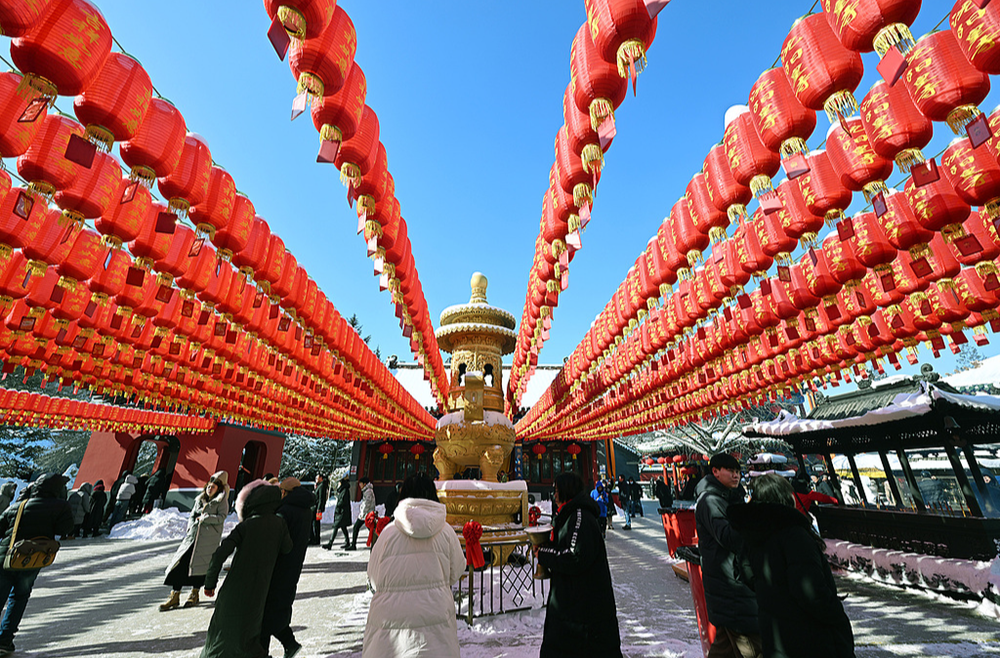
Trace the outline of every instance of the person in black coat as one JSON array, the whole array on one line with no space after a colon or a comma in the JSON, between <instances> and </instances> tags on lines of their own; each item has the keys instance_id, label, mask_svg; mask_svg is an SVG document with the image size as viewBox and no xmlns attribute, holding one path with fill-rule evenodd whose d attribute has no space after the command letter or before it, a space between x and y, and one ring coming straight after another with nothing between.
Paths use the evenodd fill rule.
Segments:
<instances>
[{"instance_id":1,"label":"person in black coat","mask_svg":"<svg viewBox=\"0 0 1000 658\"><path fill-rule=\"evenodd\" d=\"M748 658L760 655L760 644L757 602L754 592L738 578L737 557L743 552L743 540L729 522L728 513L730 509L744 503L744 494L740 484L741 469L738 460L725 452L713 456L710 462L711 474L704 477L698 485L698 499L695 512L696 525L702 562L701 566L708 618L718 631L709 654L712 658L726 656Z\"/></svg>"},{"instance_id":2,"label":"person in black coat","mask_svg":"<svg viewBox=\"0 0 1000 658\"><path fill-rule=\"evenodd\" d=\"M314 497L313 516L311 524L311 536L309 542L312 545L321 545L321 519L329 498L329 483L326 477L321 474L316 476L314 491L313 490Z\"/></svg>"},{"instance_id":3,"label":"person in black coat","mask_svg":"<svg viewBox=\"0 0 1000 658\"><path fill-rule=\"evenodd\" d=\"M138 477L138 481L135 485L135 490L129 501L128 513L134 515L139 515L142 511L144 498L148 488L148 484L151 476L144 475Z\"/></svg>"},{"instance_id":4,"label":"person in black coat","mask_svg":"<svg viewBox=\"0 0 1000 658\"><path fill-rule=\"evenodd\" d=\"M85 520L83 530L83 537L90 535L94 537L99 536L104 513L106 508L108 499L103 480L97 480L94 485L94 489L91 495L92 501L92 506L91 511Z\"/></svg>"},{"instance_id":5,"label":"person in black coat","mask_svg":"<svg viewBox=\"0 0 1000 658\"><path fill-rule=\"evenodd\" d=\"M169 484L166 475L166 468L160 468L151 475L146 484L146 489L142 499L142 513L148 513L153 509L156 500L163 498L167 491Z\"/></svg>"},{"instance_id":6,"label":"person in black coat","mask_svg":"<svg viewBox=\"0 0 1000 658\"><path fill-rule=\"evenodd\" d=\"M642 505L642 486L634 478L630 477L628 480L628 484L630 489L630 498L633 510L633 516L637 515L644 518L644 515Z\"/></svg>"},{"instance_id":7,"label":"person in black coat","mask_svg":"<svg viewBox=\"0 0 1000 658\"><path fill-rule=\"evenodd\" d=\"M108 495L108 504L104 514L104 520L107 521L111 516L116 505L118 493L126 478L131 474L130 470L125 470L113 484Z\"/></svg>"},{"instance_id":8,"label":"person in black coat","mask_svg":"<svg viewBox=\"0 0 1000 658\"><path fill-rule=\"evenodd\" d=\"M613 588L605 543L600 530L598 505L584 489L584 483L578 474L569 471L556 477L553 503L556 508L552 545L536 549L537 560L551 573L550 586L540 658L575 658L581 656L600 658L621 658L621 643Z\"/></svg>"},{"instance_id":9,"label":"person in black coat","mask_svg":"<svg viewBox=\"0 0 1000 658\"><path fill-rule=\"evenodd\" d=\"M44 538L53 539L58 535L68 535L74 530L74 519L70 504L67 500L66 477L56 474L44 474L35 481L26 500L13 504L0 515L0 556L6 556L11 544L23 539ZM5 610L0 625L0 656L15 652L13 640L24 613L34 584L40 569L22 570L9 570L0 568L0 610ZM19 524L16 518L23 503L23 510ZM16 538L14 534L14 526L18 525Z\"/></svg>"},{"instance_id":10,"label":"person in black coat","mask_svg":"<svg viewBox=\"0 0 1000 658\"><path fill-rule=\"evenodd\" d=\"M674 501L672 487L666 484L665 480L661 478L657 480L654 489L654 494L658 500L661 508L669 508L673 506Z\"/></svg>"},{"instance_id":11,"label":"person in black coat","mask_svg":"<svg viewBox=\"0 0 1000 658\"><path fill-rule=\"evenodd\" d=\"M401 483L397 482L387 496L384 503L385 515L388 518L393 518L394 512L398 504L401 487Z\"/></svg>"},{"instance_id":12,"label":"person in black coat","mask_svg":"<svg viewBox=\"0 0 1000 658\"><path fill-rule=\"evenodd\" d=\"M279 486L283 496L275 513L284 519L293 545L291 553L279 555L273 571L265 605L261 636L261 643L265 652L269 652L271 636L277 638L282 645L287 658L294 656L301 648L290 627L293 605L311 534L311 528L316 502L314 494L304 487L296 477L284 478Z\"/></svg>"},{"instance_id":13,"label":"person in black coat","mask_svg":"<svg viewBox=\"0 0 1000 658\"><path fill-rule=\"evenodd\" d=\"M348 549L351 543L348 529L351 525L352 520L350 486L349 478L345 477L340 480L337 491L337 499L334 516L333 525L333 534L328 542L322 546L325 550L331 550L332 546L335 541L339 530L343 529L345 540L344 549Z\"/></svg>"},{"instance_id":14,"label":"person in black coat","mask_svg":"<svg viewBox=\"0 0 1000 658\"><path fill-rule=\"evenodd\" d=\"M754 587L758 603L763 654L764 658L795 658L799 656L814 658L854 658L853 630L840 600L830 567L824 556L825 545L813 530L809 519L795 508L792 486L779 475L767 474L754 481L752 503L730 508L730 521L745 540L751 571L744 571L744 580Z\"/></svg>"}]
</instances>

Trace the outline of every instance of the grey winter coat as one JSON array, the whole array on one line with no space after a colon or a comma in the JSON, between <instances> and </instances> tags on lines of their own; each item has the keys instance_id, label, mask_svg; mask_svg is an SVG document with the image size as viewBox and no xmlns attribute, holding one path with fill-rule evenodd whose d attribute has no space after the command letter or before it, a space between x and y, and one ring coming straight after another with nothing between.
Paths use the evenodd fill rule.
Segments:
<instances>
[{"instance_id":1,"label":"grey winter coat","mask_svg":"<svg viewBox=\"0 0 1000 658\"><path fill-rule=\"evenodd\" d=\"M93 505L91 494L92 494L92 485L89 483L84 483L76 490L71 493L68 499L71 507L74 521L74 525L78 526L82 524L90 513Z\"/></svg>"},{"instance_id":2,"label":"grey winter coat","mask_svg":"<svg viewBox=\"0 0 1000 658\"><path fill-rule=\"evenodd\" d=\"M5 482L0 488L0 514L10 505L14 498L16 491L16 484L13 482Z\"/></svg>"},{"instance_id":3,"label":"grey winter coat","mask_svg":"<svg viewBox=\"0 0 1000 658\"><path fill-rule=\"evenodd\" d=\"M360 518L365 519L368 513L376 511L376 500L374 492L374 487L370 482L363 485L362 490L362 496L360 512Z\"/></svg>"},{"instance_id":4,"label":"grey winter coat","mask_svg":"<svg viewBox=\"0 0 1000 658\"><path fill-rule=\"evenodd\" d=\"M221 488L214 498L209 499L205 491L197 496L188 522L187 533L166 570L167 575L180 562L188 548L193 547L188 576L200 576L206 574L213 555L221 542L224 522L229 512L228 496L229 488Z\"/></svg>"},{"instance_id":5,"label":"grey winter coat","mask_svg":"<svg viewBox=\"0 0 1000 658\"><path fill-rule=\"evenodd\" d=\"M116 500L119 502L128 502L136 492L136 486L138 483L138 479L133 475L126 475L124 482L118 490Z\"/></svg>"}]
</instances>

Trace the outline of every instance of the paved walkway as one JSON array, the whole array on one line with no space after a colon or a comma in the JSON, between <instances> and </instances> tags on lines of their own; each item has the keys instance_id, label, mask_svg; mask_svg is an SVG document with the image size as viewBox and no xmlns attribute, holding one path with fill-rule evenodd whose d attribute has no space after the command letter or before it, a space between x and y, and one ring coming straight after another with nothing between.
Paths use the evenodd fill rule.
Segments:
<instances>
[{"instance_id":1,"label":"paved walkway","mask_svg":"<svg viewBox=\"0 0 1000 658\"><path fill-rule=\"evenodd\" d=\"M41 574L16 643L22 650L15 655L36 658L72 658L84 656L194 658L199 655L212 611L211 602L194 609L160 613L155 609L168 592L162 585L163 570L174 550L175 542L143 542L102 539L66 542L55 565ZM665 557L666 545L654 502L646 502L646 516L636 520L630 533L618 529L609 532L608 547L623 639L623 652L627 657L700 658L688 585L674 576ZM1000 624L967 605L842 577L839 585L849 596L846 604L855 629L859 658L881 658L891 656L1000 656ZM310 548L296 604L293 628L305 648L302 658L346 658L360 656L367 601L365 570L368 552L328 552ZM519 658L537 655L545 613L541 610L477 620L471 629L459 620L463 658Z\"/></svg>"}]
</instances>

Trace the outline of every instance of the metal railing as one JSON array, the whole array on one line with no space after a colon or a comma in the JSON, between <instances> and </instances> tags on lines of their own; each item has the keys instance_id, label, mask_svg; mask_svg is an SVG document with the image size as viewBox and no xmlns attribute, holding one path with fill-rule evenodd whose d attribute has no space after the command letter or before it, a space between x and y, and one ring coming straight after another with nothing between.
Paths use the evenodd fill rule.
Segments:
<instances>
[{"instance_id":1,"label":"metal railing","mask_svg":"<svg viewBox=\"0 0 1000 658\"><path fill-rule=\"evenodd\" d=\"M547 591L546 580L534 579L537 564L528 541L496 541L482 544L486 566L477 570L469 566L467 572L453 589L458 617L463 618L471 625L475 618L528 610L532 608L529 599L544 604ZM499 555L506 559L492 559Z\"/></svg>"}]
</instances>

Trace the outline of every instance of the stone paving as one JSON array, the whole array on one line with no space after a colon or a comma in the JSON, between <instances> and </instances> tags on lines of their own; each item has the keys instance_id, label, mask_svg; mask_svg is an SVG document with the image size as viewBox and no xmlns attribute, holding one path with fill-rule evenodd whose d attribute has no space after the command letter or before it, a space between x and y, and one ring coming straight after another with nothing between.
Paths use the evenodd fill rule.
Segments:
<instances>
[{"instance_id":1,"label":"stone paving","mask_svg":"<svg viewBox=\"0 0 1000 658\"><path fill-rule=\"evenodd\" d=\"M22 649L15 655L36 658L74 658L82 656L195 658L200 652L213 607L211 601L193 609L160 613L156 608L169 591L162 585L163 571L176 543L100 539L66 542L56 563L40 576L15 643ZM617 529L609 532L608 547L623 639L623 652L627 657L696 658L700 656L688 585L673 575L655 503L646 502L646 516L635 521L631 533ZM973 606L846 577L838 577L853 624L860 658L880 658L892 656L1000 656L1000 623ZM346 658L360 656L368 595L365 570L368 552L330 552L310 548L301 582L292 625L304 647L302 658ZM471 629L458 621L464 658L537 656L545 612L538 610L477 620Z\"/></svg>"}]
</instances>

